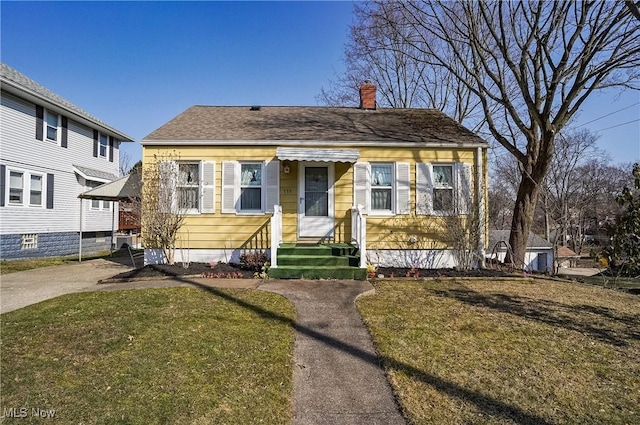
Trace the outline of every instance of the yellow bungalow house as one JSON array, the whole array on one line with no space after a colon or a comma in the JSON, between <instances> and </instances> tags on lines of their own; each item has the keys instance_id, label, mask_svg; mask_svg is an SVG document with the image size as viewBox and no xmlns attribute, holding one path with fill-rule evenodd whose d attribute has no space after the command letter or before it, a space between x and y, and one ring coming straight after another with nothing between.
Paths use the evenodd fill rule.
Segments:
<instances>
[{"instance_id":1,"label":"yellow bungalow house","mask_svg":"<svg viewBox=\"0 0 640 425\"><path fill-rule=\"evenodd\" d=\"M241 253L260 250L268 254L271 261L270 277L362 277L367 263L383 266L433 268L454 267L456 263L447 239L444 217L477 214L480 234L477 251L483 254L486 236L486 168L488 143L439 111L431 109L376 109L374 85L366 83L361 88L361 104L359 108L309 107L237 107L193 106L142 139L144 165L170 154L176 155L178 174L176 190L180 205L188 212L182 229L175 261L211 261L237 262Z\"/></svg>"}]
</instances>

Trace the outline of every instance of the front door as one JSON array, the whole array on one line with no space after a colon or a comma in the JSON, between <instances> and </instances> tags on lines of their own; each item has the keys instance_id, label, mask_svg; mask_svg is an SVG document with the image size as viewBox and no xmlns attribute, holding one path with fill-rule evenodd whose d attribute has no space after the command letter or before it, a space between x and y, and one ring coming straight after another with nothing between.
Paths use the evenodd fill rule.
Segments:
<instances>
[{"instance_id":1,"label":"front door","mask_svg":"<svg viewBox=\"0 0 640 425\"><path fill-rule=\"evenodd\" d=\"M299 183L298 235L300 238L313 237L329 237L333 236L334 228L334 201L333 196L334 172L334 168L333 164L300 162Z\"/></svg>"}]
</instances>

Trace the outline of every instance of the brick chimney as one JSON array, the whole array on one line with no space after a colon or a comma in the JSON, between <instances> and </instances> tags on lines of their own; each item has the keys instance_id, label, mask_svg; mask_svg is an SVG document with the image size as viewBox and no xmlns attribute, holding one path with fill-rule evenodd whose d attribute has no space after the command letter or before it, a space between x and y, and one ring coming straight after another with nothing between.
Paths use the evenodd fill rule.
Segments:
<instances>
[{"instance_id":1,"label":"brick chimney","mask_svg":"<svg viewBox=\"0 0 640 425\"><path fill-rule=\"evenodd\" d=\"M360 109L371 110L376 110L376 85L369 80L365 80L361 85L359 90L360 98Z\"/></svg>"}]
</instances>

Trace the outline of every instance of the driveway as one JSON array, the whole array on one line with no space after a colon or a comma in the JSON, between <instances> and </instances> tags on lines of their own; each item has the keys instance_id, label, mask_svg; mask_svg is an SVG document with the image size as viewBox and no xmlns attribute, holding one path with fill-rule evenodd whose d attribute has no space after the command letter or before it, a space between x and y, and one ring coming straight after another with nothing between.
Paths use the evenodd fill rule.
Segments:
<instances>
[{"instance_id":1,"label":"driveway","mask_svg":"<svg viewBox=\"0 0 640 425\"><path fill-rule=\"evenodd\" d=\"M1 275L0 280L0 313L4 313L62 295L69 293L86 291L97 288L98 281L131 269L129 265L124 265L104 259L96 259L75 263L48 267Z\"/></svg>"}]
</instances>

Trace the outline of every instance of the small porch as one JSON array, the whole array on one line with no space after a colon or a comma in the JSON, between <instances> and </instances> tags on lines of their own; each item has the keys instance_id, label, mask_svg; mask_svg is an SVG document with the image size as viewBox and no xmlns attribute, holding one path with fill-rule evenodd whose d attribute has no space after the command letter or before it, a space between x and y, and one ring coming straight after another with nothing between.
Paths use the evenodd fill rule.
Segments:
<instances>
[{"instance_id":1,"label":"small porch","mask_svg":"<svg viewBox=\"0 0 640 425\"><path fill-rule=\"evenodd\" d=\"M270 257L271 265L269 271L270 278L297 279L303 278L314 279L346 279L365 280L367 276L366 265L366 216L363 212L362 206L352 208L351 226L352 236L351 243L290 243L282 243L282 206L276 206L270 221L271 240Z\"/></svg>"}]
</instances>

